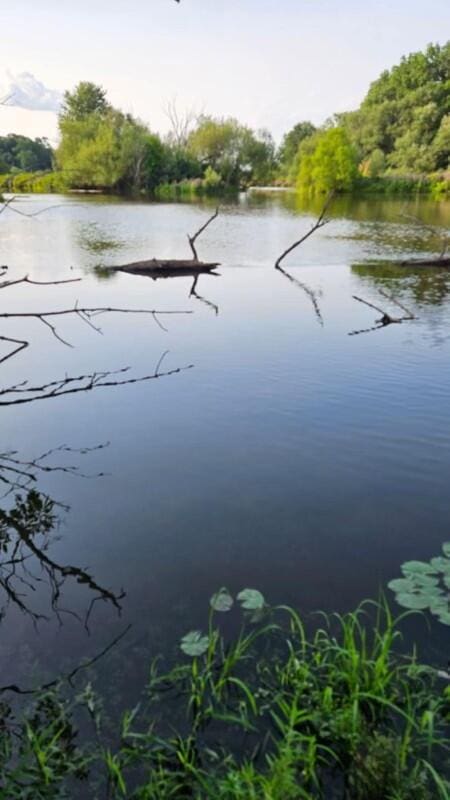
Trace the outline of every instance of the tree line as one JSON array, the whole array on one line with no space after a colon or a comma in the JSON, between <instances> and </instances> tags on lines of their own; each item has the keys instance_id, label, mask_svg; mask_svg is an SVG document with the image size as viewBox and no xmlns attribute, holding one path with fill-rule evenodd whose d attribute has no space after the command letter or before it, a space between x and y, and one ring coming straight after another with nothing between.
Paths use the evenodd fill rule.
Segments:
<instances>
[{"instance_id":1,"label":"tree line","mask_svg":"<svg viewBox=\"0 0 450 800\"><path fill-rule=\"evenodd\" d=\"M232 118L214 118L206 114L180 116L171 108L172 131L163 139L140 120L113 107L101 86L82 81L72 92L66 91L59 119L60 144L53 153L45 140L31 140L13 135L0 140L0 172L29 172L53 169L53 174L35 181L36 189L96 189L104 191L165 194L175 187L196 193L210 193L267 184L292 185L309 192L349 191L356 186L407 176L414 181L431 175L447 189L450 164L450 44L430 45L424 52L412 53L373 83L358 110L335 115L318 129L310 121L301 121L287 132L278 148L268 130L255 131ZM14 187L21 189L20 178Z\"/></svg>"}]
</instances>

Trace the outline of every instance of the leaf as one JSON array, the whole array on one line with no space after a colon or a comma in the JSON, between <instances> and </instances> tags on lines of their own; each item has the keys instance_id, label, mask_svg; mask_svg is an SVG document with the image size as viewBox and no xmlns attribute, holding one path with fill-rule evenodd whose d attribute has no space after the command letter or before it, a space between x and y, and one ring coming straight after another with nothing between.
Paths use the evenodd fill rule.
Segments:
<instances>
[{"instance_id":1,"label":"leaf","mask_svg":"<svg viewBox=\"0 0 450 800\"><path fill-rule=\"evenodd\" d=\"M233 607L234 601L232 597L226 588L221 588L218 592L213 595L210 600L210 604L213 610L220 612L227 612Z\"/></svg>"},{"instance_id":2,"label":"leaf","mask_svg":"<svg viewBox=\"0 0 450 800\"><path fill-rule=\"evenodd\" d=\"M440 556L431 559L430 563L436 572L450 573L450 560Z\"/></svg>"},{"instance_id":3,"label":"leaf","mask_svg":"<svg viewBox=\"0 0 450 800\"><path fill-rule=\"evenodd\" d=\"M265 605L265 601L264 597L260 591L253 589L243 589L237 596L238 601L239 601L244 609L251 610L255 611L263 609Z\"/></svg>"},{"instance_id":4,"label":"leaf","mask_svg":"<svg viewBox=\"0 0 450 800\"><path fill-rule=\"evenodd\" d=\"M401 568L403 573L406 577L417 574L433 574L437 571L431 564L427 562L417 561L412 560L404 563Z\"/></svg>"},{"instance_id":5,"label":"leaf","mask_svg":"<svg viewBox=\"0 0 450 800\"><path fill-rule=\"evenodd\" d=\"M440 613L438 617L439 622L448 626L450 626L450 612L446 611Z\"/></svg>"},{"instance_id":6,"label":"leaf","mask_svg":"<svg viewBox=\"0 0 450 800\"><path fill-rule=\"evenodd\" d=\"M194 657L203 655L207 651L209 644L209 637L202 635L201 631L191 631L182 638L180 646L181 649L186 655Z\"/></svg>"},{"instance_id":7,"label":"leaf","mask_svg":"<svg viewBox=\"0 0 450 800\"><path fill-rule=\"evenodd\" d=\"M444 553L444 555L450 558L450 542L446 542L442 544L442 549Z\"/></svg>"},{"instance_id":8,"label":"leaf","mask_svg":"<svg viewBox=\"0 0 450 800\"><path fill-rule=\"evenodd\" d=\"M439 615L448 611L448 603L447 598L443 596L439 598L437 597L432 599L430 603L430 609L431 613L435 615Z\"/></svg>"},{"instance_id":9,"label":"leaf","mask_svg":"<svg viewBox=\"0 0 450 800\"><path fill-rule=\"evenodd\" d=\"M410 580L414 583L415 586L427 589L430 587L436 587L440 579L431 575L419 573L411 573L407 579Z\"/></svg>"},{"instance_id":10,"label":"leaf","mask_svg":"<svg viewBox=\"0 0 450 800\"><path fill-rule=\"evenodd\" d=\"M415 586L411 578L400 578L392 580L388 583L388 588L395 592L412 592Z\"/></svg>"},{"instance_id":11,"label":"leaf","mask_svg":"<svg viewBox=\"0 0 450 800\"><path fill-rule=\"evenodd\" d=\"M397 603L403 607L410 609L418 610L422 610L427 608L430 604L429 599L420 595L411 593L401 593L396 596Z\"/></svg>"}]
</instances>

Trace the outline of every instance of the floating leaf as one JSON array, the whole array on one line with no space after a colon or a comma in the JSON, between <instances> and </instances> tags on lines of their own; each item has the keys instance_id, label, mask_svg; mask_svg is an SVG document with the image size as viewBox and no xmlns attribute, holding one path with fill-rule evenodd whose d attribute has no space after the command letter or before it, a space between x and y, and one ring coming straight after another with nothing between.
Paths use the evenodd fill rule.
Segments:
<instances>
[{"instance_id":1,"label":"floating leaf","mask_svg":"<svg viewBox=\"0 0 450 800\"><path fill-rule=\"evenodd\" d=\"M392 580L388 584L388 588L395 592L411 592L414 590L415 586L412 579L408 578L400 578Z\"/></svg>"},{"instance_id":2,"label":"floating leaf","mask_svg":"<svg viewBox=\"0 0 450 800\"><path fill-rule=\"evenodd\" d=\"M216 611L221 612L228 612L232 608L234 601L232 597L226 588L222 588L210 598L210 603L211 607Z\"/></svg>"},{"instance_id":3,"label":"floating leaf","mask_svg":"<svg viewBox=\"0 0 450 800\"><path fill-rule=\"evenodd\" d=\"M443 596L439 598L432 598L429 605L431 613L435 615L439 616L444 613L448 613L448 602L446 597Z\"/></svg>"},{"instance_id":4,"label":"floating leaf","mask_svg":"<svg viewBox=\"0 0 450 800\"><path fill-rule=\"evenodd\" d=\"M444 555L450 558L450 542L446 542L442 544L442 549L444 553Z\"/></svg>"},{"instance_id":5,"label":"floating leaf","mask_svg":"<svg viewBox=\"0 0 450 800\"><path fill-rule=\"evenodd\" d=\"M426 589L430 587L437 586L440 579L431 575L419 573L410 573L407 579L413 582L415 586Z\"/></svg>"},{"instance_id":6,"label":"floating leaf","mask_svg":"<svg viewBox=\"0 0 450 800\"><path fill-rule=\"evenodd\" d=\"M418 610L422 610L427 608L430 603L429 599L421 595L410 593L401 593L396 596L397 603L403 607L410 609Z\"/></svg>"},{"instance_id":7,"label":"floating leaf","mask_svg":"<svg viewBox=\"0 0 450 800\"><path fill-rule=\"evenodd\" d=\"M403 564L401 568L403 573L407 577L417 574L433 574L437 571L431 564L427 562L417 561L408 561Z\"/></svg>"},{"instance_id":8,"label":"floating leaf","mask_svg":"<svg viewBox=\"0 0 450 800\"><path fill-rule=\"evenodd\" d=\"M450 626L450 612L446 611L443 612L438 615L439 622L440 622L445 625Z\"/></svg>"},{"instance_id":9,"label":"floating leaf","mask_svg":"<svg viewBox=\"0 0 450 800\"><path fill-rule=\"evenodd\" d=\"M438 572L449 573L450 575L450 560L440 556L431 559L430 563L434 570Z\"/></svg>"},{"instance_id":10,"label":"floating leaf","mask_svg":"<svg viewBox=\"0 0 450 800\"><path fill-rule=\"evenodd\" d=\"M265 605L265 601L264 597L260 591L253 589L244 589L238 594L237 598L241 604L244 609L251 610L255 611L263 609Z\"/></svg>"},{"instance_id":11,"label":"floating leaf","mask_svg":"<svg viewBox=\"0 0 450 800\"><path fill-rule=\"evenodd\" d=\"M207 651L209 644L209 637L202 635L201 631L191 631L182 638L180 646L181 650L187 655L194 657L203 655Z\"/></svg>"}]
</instances>

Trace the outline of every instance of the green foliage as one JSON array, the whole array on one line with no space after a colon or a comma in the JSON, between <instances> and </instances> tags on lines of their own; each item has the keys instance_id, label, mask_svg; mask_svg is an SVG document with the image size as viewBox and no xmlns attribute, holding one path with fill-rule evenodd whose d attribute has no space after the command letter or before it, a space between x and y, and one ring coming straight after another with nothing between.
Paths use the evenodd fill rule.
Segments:
<instances>
[{"instance_id":1,"label":"green foliage","mask_svg":"<svg viewBox=\"0 0 450 800\"><path fill-rule=\"evenodd\" d=\"M361 161L365 161L374 151L379 150L385 155L387 168L415 174L449 169L450 143L448 118L450 110L450 41L443 46L431 45L423 52L414 53L402 59L400 64L385 72L372 84L366 97L358 111L338 115L339 124L344 126L357 149Z\"/></svg>"},{"instance_id":2,"label":"green foliage","mask_svg":"<svg viewBox=\"0 0 450 800\"><path fill-rule=\"evenodd\" d=\"M434 557L429 562L415 561L405 562L401 567L404 577L390 581L388 587L395 592L397 603L404 608L418 610L428 609L443 624L450 625L450 543L444 543L442 547L444 556Z\"/></svg>"},{"instance_id":3,"label":"green foliage","mask_svg":"<svg viewBox=\"0 0 450 800\"><path fill-rule=\"evenodd\" d=\"M442 689L435 671L418 663L415 654L399 654L395 648L401 632L387 605L367 602L353 613L324 617L308 636L301 617L288 606L269 607L257 590L244 590L237 596L252 608L229 610L239 633L229 639L218 626L224 615L215 616L215 603L232 597L225 588L212 596L208 620L208 636L195 631L182 638L181 649L187 657L162 671L157 661L151 666L148 684L140 703L111 728L91 685L69 701L60 689L42 693L25 713L16 715L5 702L1 708L0 743L1 759L0 796L13 800L57 800L64 797L103 797L133 800L164 800L171 798L206 800L311 800L344 797L348 800L449 800L448 737L450 689ZM84 710L95 730L95 741L79 742L74 721ZM255 624L256 599L261 615Z\"/></svg>"},{"instance_id":4,"label":"green foliage","mask_svg":"<svg viewBox=\"0 0 450 800\"><path fill-rule=\"evenodd\" d=\"M78 121L88 118L93 114L104 115L110 108L106 98L106 93L103 88L91 82L79 82L73 92L66 91L64 95L64 100L61 115L63 119L70 119Z\"/></svg>"},{"instance_id":5,"label":"green foliage","mask_svg":"<svg viewBox=\"0 0 450 800\"><path fill-rule=\"evenodd\" d=\"M27 137L14 134L0 137L0 173L9 173L15 170L29 172L43 170L48 170L52 168L52 160L53 154L52 149L46 139L38 138L33 140Z\"/></svg>"},{"instance_id":6,"label":"green foliage","mask_svg":"<svg viewBox=\"0 0 450 800\"><path fill-rule=\"evenodd\" d=\"M291 176L293 171L295 172L294 181L298 171L297 156L300 144L306 139L312 136L316 131L315 125L308 121L304 121L296 124L289 132L284 135L278 154L281 174L286 177Z\"/></svg>"},{"instance_id":7,"label":"green foliage","mask_svg":"<svg viewBox=\"0 0 450 800\"><path fill-rule=\"evenodd\" d=\"M315 193L326 193L333 190L340 191L349 190L355 185L358 175L356 154L344 129L336 127L318 133L303 142L299 149L299 168L297 180L297 185L300 190Z\"/></svg>"},{"instance_id":8,"label":"green foliage","mask_svg":"<svg viewBox=\"0 0 450 800\"><path fill-rule=\"evenodd\" d=\"M188 152L202 165L203 169L210 168L220 175L224 185L239 187L254 182L260 183L269 181L273 176L275 164L275 146L271 136L267 131L261 131L258 135L232 118L220 120L205 116L199 119L197 127L189 135L187 146Z\"/></svg>"}]
</instances>

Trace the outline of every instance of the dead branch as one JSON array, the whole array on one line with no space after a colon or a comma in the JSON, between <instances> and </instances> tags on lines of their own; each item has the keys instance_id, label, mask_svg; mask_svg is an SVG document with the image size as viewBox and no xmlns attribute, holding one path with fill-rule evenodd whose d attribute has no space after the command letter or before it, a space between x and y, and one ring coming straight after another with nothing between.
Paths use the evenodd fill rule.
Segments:
<instances>
[{"instance_id":1,"label":"dead branch","mask_svg":"<svg viewBox=\"0 0 450 800\"><path fill-rule=\"evenodd\" d=\"M414 215L403 213L402 212L401 217L415 224L420 229L427 233L432 238L437 239L440 243L440 252L437 257L437 261L444 258L448 249L450 246L450 237L446 230L439 230L436 226L430 225L424 222L419 218ZM413 259L410 264L414 264Z\"/></svg>"},{"instance_id":2,"label":"dead branch","mask_svg":"<svg viewBox=\"0 0 450 800\"><path fill-rule=\"evenodd\" d=\"M93 657L83 662L68 673L64 674L57 678L49 682L34 689L25 689L21 688L15 684L12 684L0 687L0 693L11 692L21 695L28 695L39 694L52 688L57 686L66 680L72 686L73 680L79 672L90 667L96 663L115 647L121 639L123 639L133 626L130 624L101 651Z\"/></svg>"},{"instance_id":3,"label":"dead branch","mask_svg":"<svg viewBox=\"0 0 450 800\"><path fill-rule=\"evenodd\" d=\"M349 335L358 335L362 333L370 332L387 326L391 324L400 324L405 321L414 320L415 318L414 314L402 304L393 296L386 293L380 289L379 293L398 307L404 311L404 315L396 318L383 309L357 296L353 295L353 299L373 309L382 315L380 319L376 320L376 324L373 326L368 328L350 332Z\"/></svg>"},{"instance_id":4,"label":"dead branch","mask_svg":"<svg viewBox=\"0 0 450 800\"><path fill-rule=\"evenodd\" d=\"M176 98L171 99L173 100L168 101L164 109L164 113L169 120L171 125L171 131L168 138L178 147L182 148L186 146L189 136L193 126L200 114L192 108L182 112L178 110Z\"/></svg>"},{"instance_id":5,"label":"dead branch","mask_svg":"<svg viewBox=\"0 0 450 800\"><path fill-rule=\"evenodd\" d=\"M4 336L0 336L0 341L4 341L19 345L14 349L4 356L0 358L0 364L4 362L10 358L16 355L21 351L29 346L29 342L25 340L20 340L13 338Z\"/></svg>"},{"instance_id":6,"label":"dead branch","mask_svg":"<svg viewBox=\"0 0 450 800\"><path fill-rule=\"evenodd\" d=\"M199 262L198 255L195 246L195 242L197 239L214 220L218 217L219 213L219 207L217 207L215 212L206 222L192 237L188 235L188 240L193 253L193 262Z\"/></svg>"},{"instance_id":7,"label":"dead branch","mask_svg":"<svg viewBox=\"0 0 450 800\"><path fill-rule=\"evenodd\" d=\"M7 208L8 209L21 216L29 218L34 218L41 215L41 214L53 209L63 207L67 207L66 204L57 204L40 209L34 212L28 213L18 209L11 204L16 200L17 200L17 196L15 195L10 198L4 201L2 206L0 209L0 214L4 212Z\"/></svg>"},{"instance_id":8,"label":"dead branch","mask_svg":"<svg viewBox=\"0 0 450 800\"><path fill-rule=\"evenodd\" d=\"M30 279L27 275L22 278L8 281L0 282L0 290L12 286L18 285L23 283L32 285L43 286L58 285L71 283L78 282L82 281L82 278L67 279L56 281L37 281ZM4 272L0 277L6 273L6 267Z\"/></svg>"},{"instance_id":9,"label":"dead branch","mask_svg":"<svg viewBox=\"0 0 450 800\"><path fill-rule=\"evenodd\" d=\"M131 369L128 367L115 371L94 372L76 377L68 377L37 386L29 386L28 381L0 390L0 399L0 406L21 405L32 402L60 397L65 395L91 391L100 388L112 387L135 384L173 375L194 368L193 363L183 367L179 367L162 372L158 371L158 367L153 373L133 378L115 379L110 376L125 374Z\"/></svg>"},{"instance_id":10,"label":"dead branch","mask_svg":"<svg viewBox=\"0 0 450 800\"><path fill-rule=\"evenodd\" d=\"M193 311L184 311L172 310L166 311L151 309L133 309L106 307L80 308L76 304L73 308L53 311L37 312L4 312L0 313L0 319L36 319L50 329L51 332L59 341L67 346L71 347L73 346L59 334L55 326L48 319L52 318L70 315L76 315L98 333L102 333L101 328L92 324L92 317L107 313L133 314L140 315L144 314L152 317L155 322L161 329L166 330L160 321L159 316L186 314L191 314ZM24 348L19 347L16 352Z\"/></svg>"},{"instance_id":11,"label":"dead branch","mask_svg":"<svg viewBox=\"0 0 450 800\"><path fill-rule=\"evenodd\" d=\"M280 269L280 265L284 258L311 236L316 231L330 222L330 219L326 217L326 214L334 197L334 192L331 192L328 196L317 220L307 233L303 235L300 239L295 242L281 254L275 263L275 269Z\"/></svg>"}]
</instances>

